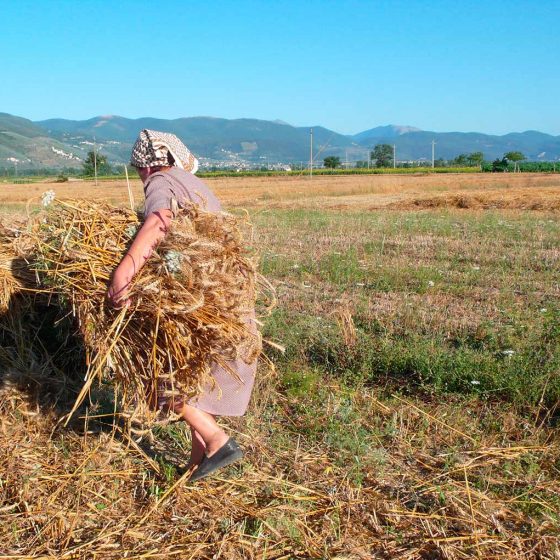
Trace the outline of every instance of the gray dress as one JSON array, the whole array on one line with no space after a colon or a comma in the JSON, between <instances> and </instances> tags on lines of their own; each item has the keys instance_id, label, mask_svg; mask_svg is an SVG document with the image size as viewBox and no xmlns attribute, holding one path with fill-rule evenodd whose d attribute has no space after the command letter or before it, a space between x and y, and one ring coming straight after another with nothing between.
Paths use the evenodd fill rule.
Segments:
<instances>
[{"instance_id":1,"label":"gray dress","mask_svg":"<svg viewBox=\"0 0 560 560\"><path fill-rule=\"evenodd\" d=\"M204 386L202 393L188 402L188 404L214 415L227 416L241 416L246 412L255 379L256 367L256 362L248 364L241 359L228 362L228 366L239 375L239 381L233 375L216 364L212 366L211 373L216 384ZM201 205L208 211L217 212L223 211L220 202L205 183L195 176L179 168L174 167L164 172L157 172L150 176L144 185L145 201L144 217L160 209L171 209L174 198L180 206L183 200ZM254 314L246 319L250 329L256 330Z\"/></svg>"}]
</instances>

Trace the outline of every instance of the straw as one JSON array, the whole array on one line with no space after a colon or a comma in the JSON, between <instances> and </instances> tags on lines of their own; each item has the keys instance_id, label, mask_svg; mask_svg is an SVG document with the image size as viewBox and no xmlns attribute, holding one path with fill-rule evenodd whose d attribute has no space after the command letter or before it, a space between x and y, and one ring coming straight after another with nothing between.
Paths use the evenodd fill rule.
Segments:
<instances>
[{"instance_id":1,"label":"straw","mask_svg":"<svg viewBox=\"0 0 560 560\"><path fill-rule=\"evenodd\" d=\"M111 274L122 258L141 224L136 213L102 204L74 200L56 202L32 221L24 234L27 250L25 258L40 281L37 290L59 306L63 315L72 311L90 358L85 384L72 410L76 411L96 380L111 379L117 384L125 406L132 405L146 409L153 408L160 396L188 398L197 394L204 383L212 383L211 368L218 362L228 371L228 361L241 359L247 363L254 362L261 350L260 336L249 320L255 305L257 288L267 284L258 277L255 261L244 247L240 221L228 213L211 213L193 205L181 211L165 239L132 282L130 294L133 304L125 310L114 310L106 304L106 293Z\"/></svg>"}]
</instances>

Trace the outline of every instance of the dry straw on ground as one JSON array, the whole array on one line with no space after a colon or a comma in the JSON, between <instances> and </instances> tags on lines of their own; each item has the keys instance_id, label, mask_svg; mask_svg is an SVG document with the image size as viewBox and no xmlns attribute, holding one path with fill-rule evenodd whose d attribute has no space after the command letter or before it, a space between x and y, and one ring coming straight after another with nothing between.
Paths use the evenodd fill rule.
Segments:
<instances>
[{"instance_id":1,"label":"dry straw on ground","mask_svg":"<svg viewBox=\"0 0 560 560\"><path fill-rule=\"evenodd\" d=\"M510 189L509 191L497 190L489 190L477 192L468 191L440 194L433 196L412 197L389 204L388 208L399 209L461 208L466 209L500 209L557 212L560 208L560 195L557 188L536 188L524 188Z\"/></svg>"},{"instance_id":2,"label":"dry straw on ground","mask_svg":"<svg viewBox=\"0 0 560 560\"><path fill-rule=\"evenodd\" d=\"M554 511L549 511L550 522L535 523L514 509L515 500L496 499L488 488L517 483L507 475L507 466L528 455L545 468L552 468L558 449L541 434L531 434L534 444L493 445L491 441L477 443L449 418L441 420L442 406L422 409L405 400L385 406L366 393L362 396L377 411L373 417L383 416L401 426L400 434L384 452L385 462L363 467L363 482L357 486L348 475L348 469L335 465L329 455L299 439L284 447L272 446L257 422L250 422L249 431L235 435L248 451L244 471L218 477L198 485L190 485L181 477L167 478L129 437L112 427L106 432L95 419L83 418L81 427L52 433L57 416L38 406L32 390L22 391L14 376L3 380L0 392L0 559L163 559L179 557L208 560L341 558L363 560L372 558L417 559L456 559L479 558L556 559L560 550L554 528ZM531 495L518 497L535 507L545 503L539 496L555 493L551 481L536 479ZM420 433L430 438L430 447L422 450L414 448ZM437 449L456 449L450 454Z\"/></svg>"}]
</instances>

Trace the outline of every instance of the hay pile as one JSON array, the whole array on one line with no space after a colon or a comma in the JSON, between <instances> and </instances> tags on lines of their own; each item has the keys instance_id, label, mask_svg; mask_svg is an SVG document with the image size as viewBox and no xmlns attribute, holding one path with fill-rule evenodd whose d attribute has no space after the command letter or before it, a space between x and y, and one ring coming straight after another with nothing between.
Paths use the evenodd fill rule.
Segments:
<instances>
[{"instance_id":1,"label":"hay pile","mask_svg":"<svg viewBox=\"0 0 560 560\"><path fill-rule=\"evenodd\" d=\"M495 209L543 211L550 212L556 212L560 210L560 196L557 188L541 188L527 187L525 188L513 188L505 190L486 190L479 192L463 191L439 194L432 196L423 196L390 203L387 208L400 209L416 209L453 208L480 210Z\"/></svg>"},{"instance_id":2,"label":"hay pile","mask_svg":"<svg viewBox=\"0 0 560 560\"><path fill-rule=\"evenodd\" d=\"M116 310L107 305L106 294L112 272L121 260L141 224L136 213L102 204L76 200L55 202L29 222L27 229L22 234L18 249L37 279L36 291L45 300L60 307L62 316L72 314L75 318L86 348L88 365L85 383L73 410L77 408L88 393L94 380L114 379L123 404L146 410L156 403L158 394L192 396L199 392L201 385L211 379L210 370L214 362L228 369L227 361L241 358L248 363L253 362L261 351L260 335L248 326L247 318L254 308L258 279L255 263L243 246L239 220L232 215L210 213L194 206L180 212L164 240L133 280L130 293L132 304L126 309ZM12 292L19 287L10 285L4 289Z\"/></svg>"}]
</instances>

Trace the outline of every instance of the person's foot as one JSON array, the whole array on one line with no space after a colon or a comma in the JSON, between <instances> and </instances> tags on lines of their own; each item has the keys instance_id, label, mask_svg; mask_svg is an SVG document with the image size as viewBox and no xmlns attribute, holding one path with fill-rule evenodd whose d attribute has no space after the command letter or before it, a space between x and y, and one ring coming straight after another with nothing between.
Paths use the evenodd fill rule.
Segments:
<instances>
[{"instance_id":1,"label":"person's foot","mask_svg":"<svg viewBox=\"0 0 560 560\"><path fill-rule=\"evenodd\" d=\"M207 443L204 442L199 434L195 430L191 430L191 437L192 443L191 452L187 468L189 470L199 466L203 460L205 456L211 457L213 455L227 442L229 438L223 430L217 431L215 436Z\"/></svg>"},{"instance_id":2,"label":"person's foot","mask_svg":"<svg viewBox=\"0 0 560 560\"><path fill-rule=\"evenodd\" d=\"M224 431L220 429L213 437L206 442L205 455L209 458L222 448L230 439Z\"/></svg>"},{"instance_id":3,"label":"person's foot","mask_svg":"<svg viewBox=\"0 0 560 560\"><path fill-rule=\"evenodd\" d=\"M243 457L243 453L241 449L233 438L229 438L220 448L210 455L205 455L200 464L190 477L188 481L193 482L205 478L219 469L231 464Z\"/></svg>"}]
</instances>

